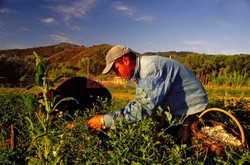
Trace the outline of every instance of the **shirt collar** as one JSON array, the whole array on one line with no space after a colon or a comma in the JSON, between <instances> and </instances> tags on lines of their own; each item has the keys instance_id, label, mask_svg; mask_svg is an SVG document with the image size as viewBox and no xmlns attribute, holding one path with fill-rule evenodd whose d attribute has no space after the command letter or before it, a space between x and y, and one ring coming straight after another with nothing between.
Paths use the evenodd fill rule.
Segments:
<instances>
[{"instance_id":1,"label":"shirt collar","mask_svg":"<svg viewBox=\"0 0 250 165\"><path fill-rule=\"evenodd\" d=\"M134 74L132 78L134 79L138 79L136 78L139 77L140 61L140 57L137 57L136 60L136 66Z\"/></svg>"}]
</instances>

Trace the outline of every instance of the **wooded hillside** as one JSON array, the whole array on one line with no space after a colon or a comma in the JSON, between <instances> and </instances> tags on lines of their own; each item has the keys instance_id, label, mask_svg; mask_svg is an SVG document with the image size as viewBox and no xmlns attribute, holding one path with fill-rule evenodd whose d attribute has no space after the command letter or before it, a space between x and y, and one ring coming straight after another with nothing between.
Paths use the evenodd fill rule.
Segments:
<instances>
[{"instance_id":1,"label":"wooded hillside","mask_svg":"<svg viewBox=\"0 0 250 165\"><path fill-rule=\"evenodd\" d=\"M80 46L67 43L59 43L61 44L33 48L21 49L0 50L0 78L0 84L6 83L10 86L15 85L20 85L19 79L26 73L30 74L34 73L35 58L33 54L34 50L40 57L47 61L50 67L49 72L49 77L56 77L63 74L66 77L91 75L96 76L100 75L105 66L105 57L108 51L113 46L108 44L96 45L89 47ZM242 86L250 86L250 55L246 54L230 55L215 55L201 54L193 52L183 52L170 51L168 52L148 52L141 55L159 55L174 59L182 63L194 72L203 84L231 85Z\"/></svg>"}]
</instances>

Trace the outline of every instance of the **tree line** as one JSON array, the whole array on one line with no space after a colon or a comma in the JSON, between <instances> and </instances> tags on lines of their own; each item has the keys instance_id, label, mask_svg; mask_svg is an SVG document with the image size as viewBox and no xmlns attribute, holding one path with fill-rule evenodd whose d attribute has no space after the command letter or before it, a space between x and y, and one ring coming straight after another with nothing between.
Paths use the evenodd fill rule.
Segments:
<instances>
[{"instance_id":1,"label":"tree line","mask_svg":"<svg viewBox=\"0 0 250 165\"><path fill-rule=\"evenodd\" d=\"M210 84L217 85L240 86L250 86L250 55L246 54L234 55L211 55L201 54L190 52L162 52L154 53L150 52L141 55L157 55L164 56L168 58L174 59L185 65L187 67L193 72L194 72L204 85ZM49 76L53 78L61 75L66 77L81 76L100 76L102 71L105 66L105 61L104 57L108 50L108 47L104 50L100 49L95 49L97 55L93 56L86 54L80 57L77 61L77 63L71 63L70 61L66 61L54 63L48 58L44 60L46 60L49 66ZM24 58L20 58L17 56L7 56L3 54L0 57L0 77L4 77L8 83L6 83L10 86L20 86L20 79L23 75L28 74L32 76L34 72L34 57L31 55L27 56ZM0 84L4 84L0 80Z\"/></svg>"},{"instance_id":2,"label":"tree line","mask_svg":"<svg viewBox=\"0 0 250 165\"><path fill-rule=\"evenodd\" d=\"M250 73L250 55L235 55L231 56L221 55L211 55L211 56L199 54L191 53L189 53L183 58L179 61L181 62L195 73L202 83L206 85L209 84L224 85L235 86L249 86L250 84L250 79L249 81Z\"/></svg>"}]
</instances>

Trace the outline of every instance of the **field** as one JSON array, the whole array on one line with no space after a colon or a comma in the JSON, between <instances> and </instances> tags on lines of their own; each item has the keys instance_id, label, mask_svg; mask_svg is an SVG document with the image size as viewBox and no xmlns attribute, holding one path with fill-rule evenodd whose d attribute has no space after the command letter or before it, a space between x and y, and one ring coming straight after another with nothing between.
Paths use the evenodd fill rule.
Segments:
<instances>
[{"instance_id":1,"label":"field","mask_svg":"<svg viewBox=\"0 0 250 165\"><path fill-rule=\"evenodd\" d=\"M111 107L103 102L103 109L99 110L96 108L77 111L72 117L64 113L62 118L52 118L53 108L53 100L48 99L47 93L53 84L58 85L64 80L56 78L61 77L68 78L78 76L95 76L104 83L110 83L109 77L100 74L105 66L105 56L112 45L103 44L90 47L79 46L66 43L61 44L35 48L6 50L0 51L0 159L0 164L54 164L170 164L249 164L250 160L249 150L250 128L250 89L249 70L250 56L246 54L234 55L209 55L192 52L177 52L173 51L158 53L149 52L142 55L158 55L175 59L190 69L200 80L205 86L209 98L210 106L223 109L235 116L243 127L244 133L239 139L244 141L244 135L248 142L244 147L236 148L224 146L221 154L216 154L205 148L204 141L198 141L194 138L192 144L184 144L178 143L173 135L168 133L177 123L171 122L163 130L157 127L163 123L159 118L161 113L160 109L150 118L134 123L129 124L119 119L115 129L103 129L99 131L94 131L88 127L87 122L91 117L97 114L104 114L113 112L123 107L135 97L135 89L124 88L123 84L117 88L109 88L113 97ZM225 124L239 133L241 129L230 117L220 112L209 112L211 119ZM42 99L38 102L37 95L40 91L44 93ZM29 85L30 89L18 88ZM66 98L67 101L74 98Z\"/></svg>"},{"instance_id":2,"label":"field","mask_svg":"<svg viewBox=\"0 0 250 165\"><path fill-rule=\"evenodd\" d=\"M33 96L32 93L37 93L40 91L35 88L28 90L21 88L0 88L0 163L1 164L103 164L248 164L250 160L249 150L248 146L235 150L228 147L223 155L214 155L202 149L199 144L188 145L184 144L177 144L173 136L164 132L165 130L158 132L157 136L162 138L156 139L154 129L157 122L152 118L148 118L137 123L125 124L121 122L115 130L104 130L96 132L90 129L86 123L89 118L96 114L103 114L117 110L126 105L135 96L135 90L122 88L117 89L113 88L110 90L113 96L112 105L101 111L94 109L86 110L84 115L80 116L76 113L72 121L67 121L62 118L48 123L46 130L46 135L41 135L43 128L36 115L36 109L32 108L28 98ZM246 139L250 139L250 128L249 124L250 118L250 109L249 105L250 87L245 87L235 88L224 86L205 86L209 97L210 106L229 110L240 122L244 129ZM238 131L236 124L227 115L216 112L210 112L213 119L223 123ZM14 148L11 147L8 141L11 137L10 125L14 125ZM67 126L74 121L75 125L74 129L68 129ZM41 136L33 137L39 135L39 131Z\"/></svg>"}]
</instances>

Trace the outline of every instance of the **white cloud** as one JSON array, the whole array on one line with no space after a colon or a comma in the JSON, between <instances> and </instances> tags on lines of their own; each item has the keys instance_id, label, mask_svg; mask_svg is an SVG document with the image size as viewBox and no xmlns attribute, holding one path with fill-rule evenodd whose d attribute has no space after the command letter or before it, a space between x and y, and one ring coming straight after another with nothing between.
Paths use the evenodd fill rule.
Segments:
<instances>
[{"instance_id":1,"label":"white cloud","mask_svg":"<svg viewBox=\"0 0 250 165\"><path fill-rule=\"evenodd\" d=\"M51 34L50 37L51 39L57 42L72 42L70 38L66 37L67 36L59 35Z\"/></svg>"},{"instance_id":2,"label":"white cloud","mask_svg":"<svg viewBox=\"0 0 250 165\"><path fill-rule=\"evenodd\" d=\"M75 31L79 31L78 32L82 31L81 27L80 27L76 25L71 25L70 28Z\"/></svg>"},{"instance_id":3,"label":"white cloud","mask_svg":"<svg viewBox=\"0 0 250 165\"><path fill-rule=\"evenodd\" d=\"M153 16L144 15L142 16L138 16L138 12L135 11L138 11L135 7L131 6L129 6L121 2L115 2L113 5L115 10L119 11L133 18L134 20L139 21L149 22L153 20Z\"/></svg>"},{"instance_id":4,"label":"white cloud","mask_svg":"<svg viewBox=\"0 0 250 165\"><path fill-rule=\"evenodd\" d=\"M128 6L124 4L121 2L115 2L114 5L115 9L119 11L123 12L128 15L133 16L135 12L135 11L134 7Z\"/></svg>"},{"instance_id":5,"label":"white cloud","mask_svg":"<svg viewBox=\"0 0 250 165\"><path fill-rule=\"evenodd\" d=\"M67 21L73 18L83 18L87 16L87 14L89 11L94 5L98 0L80 0L73 2L69 4L61 5L54 7L50 7L51 9L59 14L63 17L65 21Z\"/></svg>"},{"instance_id":6,"label":"white cloud","mask_svg":"<svg viewBox=\"0 0 250 165\"><path fill-rule=\"evenodd\" d=\"M18 13L18 12L11 9L5 8L0 8L0 13L8 14L11 13Z\"/></svg>"},{"instance_id":7,"label":"white cloud","mask_svg":"<svg viewBox=\"0 0 250 165\"><path fill-rule=\"evenodd\" d=\"M142 21L149 22L153 20L153 16L141 16L143 17L139 17L135 18L135 20L140 21Z\"/></svg>"},{"instance_id":8,"label":"white cloud","mask_svg":"<svg viewBox=\"0 0 250 165\"><path fill-rule=\"evenodd\" d=\"M56 20L52 17L47 17L49 18L40 19L40 21L44 24L49 25L58 24Z\"/></svg>"}]
</instances>

